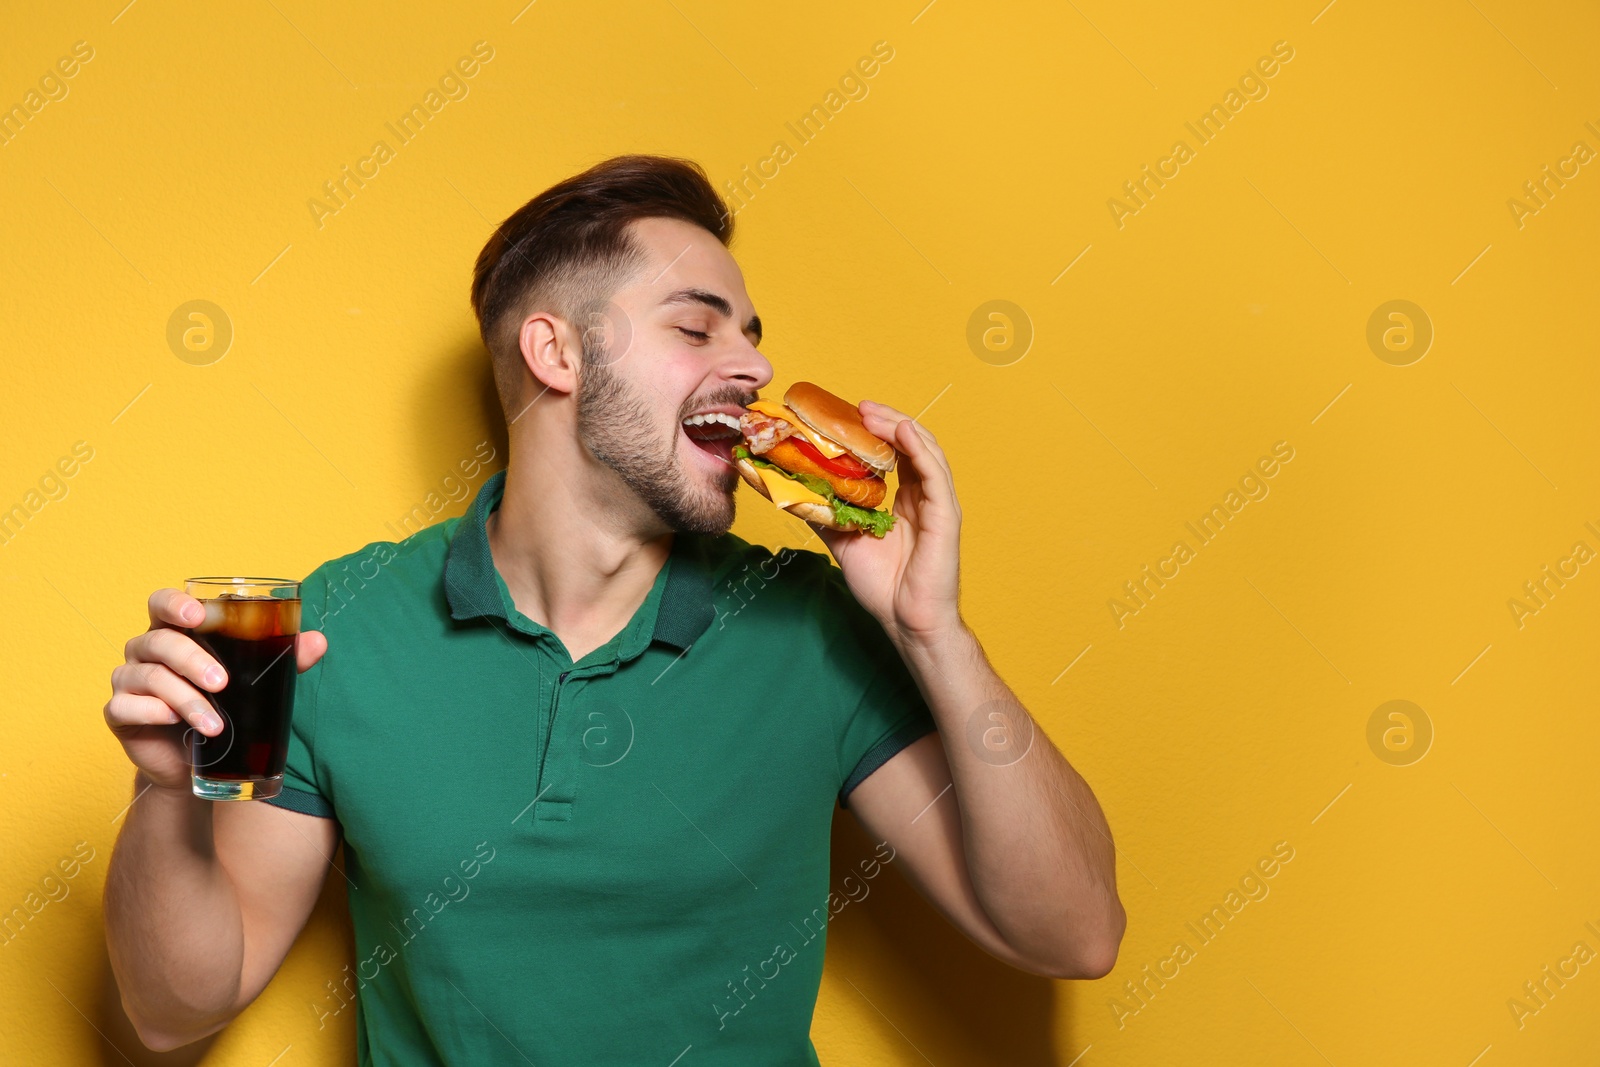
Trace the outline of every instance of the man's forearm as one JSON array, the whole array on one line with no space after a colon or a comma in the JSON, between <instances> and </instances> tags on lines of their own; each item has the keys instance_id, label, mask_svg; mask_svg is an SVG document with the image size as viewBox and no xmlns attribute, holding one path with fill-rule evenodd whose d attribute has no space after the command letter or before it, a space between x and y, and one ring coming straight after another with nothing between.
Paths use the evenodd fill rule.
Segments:
<instances>
[{"instance_id":1,"label":"man's forearm","mask_svg":"<svg viewBox=\"0 0 1600 1067\"><path fill-rule=\"evenodd\" d=\"M223 1026L234 1013L240 987L244 946L240 903L213 846L211 803L189 795L152 786L140 774L134 783L138 798L131 807L112 855L105 893L105 921L109 954L125 1006L142 1039L153 1047L170 1047L194 1040Z\"/></svg>"},{"instance_id":2,"label":"man's forearm","mask_svg":"<svg viewBox=\"0 0 1600 1067\"><path fill-rule=\"evenodd\" d=\"M1115 857L1108 826L1093 792L1034 722L989 663L975 635L964 627L936 640L896 642L940 728L960 810L966 861L976 894L990 920L1016 951L1031 958L1052 962L1063 970L1093 976L1110 968L1126 921L1115 888Z\"/></svg>"}]
</instances>

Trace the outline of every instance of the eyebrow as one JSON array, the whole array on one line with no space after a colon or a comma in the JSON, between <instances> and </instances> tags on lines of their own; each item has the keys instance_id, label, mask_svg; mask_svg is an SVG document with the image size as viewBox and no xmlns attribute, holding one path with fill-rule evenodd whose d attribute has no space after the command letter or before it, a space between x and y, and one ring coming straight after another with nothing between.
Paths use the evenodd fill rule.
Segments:
<instances>
[{"instance_id":1,"label":"eyebrow","mask_svg":"<svg viewBox=\"0 0 1600 1067\"><path fill-rule=\"evenodd\" d=\"M729 301L716 293L697 288L683 288L668 294L661 302L662 306L691 303L704 305L716 311L725 317L732 318L733 310ZM762 324L759 315L753 315L743 328L747 332L754 333L758 345L763 337Z\"/></svg>"}]
</instances>

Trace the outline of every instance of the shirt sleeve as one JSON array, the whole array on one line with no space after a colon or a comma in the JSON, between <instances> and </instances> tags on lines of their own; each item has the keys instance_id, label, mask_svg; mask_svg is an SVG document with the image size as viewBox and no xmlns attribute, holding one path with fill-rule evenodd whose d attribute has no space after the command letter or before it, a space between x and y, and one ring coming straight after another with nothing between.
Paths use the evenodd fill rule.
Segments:
<instances>
[{"instance_id":1,"label":"shirt sleeve","mask_svg":"<svg viewBox=\"0 0 1600 1067\"><path fill-rule=\"evenodd\" d=\"M854 788L906 746L938 728L908 669L878 621L856 601L839 569L822 556L824 617L835 632L827 651L827 666L840 681L834 719L842 783L838 795L840 805L849 808L848 797Z\"/></svg>"},{"instance_id":2,"label":"shirt sleeve","mask_svg":"<svg viewBox=\"0 0 1600 1067\"><path fill-rule=\"evenodd\" d=\"M326 657L297 676L294 689L291 732L285 770L280 794L266 803L304 814L325 818L335 818L334 807L325 797L318 783L313 752L317 714L317 698ZM323 568L319 567L301 583L301 630L322 630L328 596L328 581Z\"/></svg>"}]
</instances>

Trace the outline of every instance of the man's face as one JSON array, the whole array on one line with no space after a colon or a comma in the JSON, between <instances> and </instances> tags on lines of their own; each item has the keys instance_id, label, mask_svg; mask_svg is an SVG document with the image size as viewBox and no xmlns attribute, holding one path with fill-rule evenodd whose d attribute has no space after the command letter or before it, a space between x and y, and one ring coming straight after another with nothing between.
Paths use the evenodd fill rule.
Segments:
<instances>
[{"instance_id":1,"label":"man's face","mask_svg":"<svg viewBox=\"0 0 1600 1067\"><path fill-rule=\"evenodd\" d=\"M730 529L735 513L734 491L739 479L730 455L739 433L722 419L736 422L741 411L772 378L772 367L757 349L762 331L733 256L708 231L676 219L646 219L632 225L635 239L647 253L645 267L614 296L604 312L581 324L585 354L577 398L578 433L588 451L617 474L674 531L719 534Z\"/></svg>"}]
</instances>

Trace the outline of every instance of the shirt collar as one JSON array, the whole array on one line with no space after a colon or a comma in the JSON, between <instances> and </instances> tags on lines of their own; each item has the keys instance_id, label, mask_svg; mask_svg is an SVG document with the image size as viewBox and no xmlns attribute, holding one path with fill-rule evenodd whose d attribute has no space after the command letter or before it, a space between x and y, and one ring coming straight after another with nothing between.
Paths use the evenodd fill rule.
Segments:
<instances>
[{"instance_id":1,"label":"shirt collar","mask_svg":"<svg viewBox=\"0 0 1600 1067\"><path fill-rule=\"evenodd\" d=\"M459 520L448 551L444 574L445 590L452 618L460 620L487 617L509 622L500 591L504 584L495 571L486 528L488 517L499 505L504 495L506 470L491 475L480 488L469 511ZM686 651L715 618L710 570L706 560L704 539L695 534L676 532L666 565L665 585L658 603L651 639Z\"/></svg>"}]
</instances>

